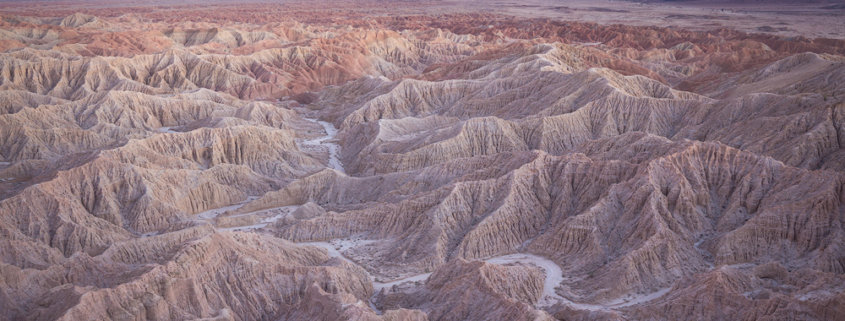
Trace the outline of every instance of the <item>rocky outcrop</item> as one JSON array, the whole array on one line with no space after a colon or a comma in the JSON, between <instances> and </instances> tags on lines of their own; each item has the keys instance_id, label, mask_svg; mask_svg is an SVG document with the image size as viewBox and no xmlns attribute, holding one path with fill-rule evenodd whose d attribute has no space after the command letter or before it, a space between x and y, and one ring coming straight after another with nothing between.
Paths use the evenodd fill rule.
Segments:
<instances>
[{"instance_id":1,"label":"rocky outcrop","mask_svg":"<svg viewBox=\"0 0 845 321\"><path fill-rule=\"evenodd\" d=\"M250 233L216 233L207 228L193 229L116 243L99 256L76 255L47 270L22 269L4 263L2 282L6 295L18 298L6 316L15 319L44 319L113 318L178 319L219 317L236 320L259 319L268 317L296 319L305 315L318 319L343 315L371 315L370 319L378 319L366 305L355 305L356 301L366 300L372 292L372 286L363 272L336 260L330 260L323 250L313 247L299 247L279 239ZM322 301L336 305L337 310L325 309L308 311L298 308L304 302ZM352 306L341 308L341 303Z\"/></svg>"},{"instance_id":2,"label":"rocky outcrop","mask_svg":"<svg viewBox=\"0 0 845 321\"><path fill-rule=\"evenodd\" d=\"M530 19L486 14L410 15L419 3L391 13L364 3L339 4L331 18L305 3L133 8L56 7L41 13L9 4L0 18L0 242L0 320L156 319L181 320L422 320L831 319L843 314L845 163L844 51L841 40L774 37L726 30L699 31Z\"/></svg>"},{"instance_id":3,"label":"rocky outcrop","mask_svg":"<svg viewBox=\"0 0 845 321\"><path fill-rule=\"evenodd\" d=\"M457 260L441 268L429 277L424 286L405 288L395 287L378 293L378 303L386 307L419 306L428 313L429 320L488 320L492 318L505 318L511 320L553 320L545 311L535 310L532 306L540 297L543 286L543 272L536 267L525 265L497 265L488 263Z\"/></svg>"}]
</instances>

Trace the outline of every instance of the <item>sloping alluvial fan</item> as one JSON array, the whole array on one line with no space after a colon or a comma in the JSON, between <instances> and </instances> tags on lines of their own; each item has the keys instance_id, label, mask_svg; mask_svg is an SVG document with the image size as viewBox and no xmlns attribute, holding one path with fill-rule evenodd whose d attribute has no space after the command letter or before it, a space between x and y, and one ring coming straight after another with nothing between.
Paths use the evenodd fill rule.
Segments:
<instances>
[{"instance_id":1,"label":"sloping alluvial fan","mask_svg":"<svg viewBox=\"0 0 845 321\"><path fill-rule=\"evenodd\" d=\"M0 11L0 320L834 320L845 313L845 40L771 36L722 29L706 31L556 21L485 14L393 15L341 5L330 16L314 5L256 5L203 9L175 6L70 10Z\"/></svg>"}]
</instances>

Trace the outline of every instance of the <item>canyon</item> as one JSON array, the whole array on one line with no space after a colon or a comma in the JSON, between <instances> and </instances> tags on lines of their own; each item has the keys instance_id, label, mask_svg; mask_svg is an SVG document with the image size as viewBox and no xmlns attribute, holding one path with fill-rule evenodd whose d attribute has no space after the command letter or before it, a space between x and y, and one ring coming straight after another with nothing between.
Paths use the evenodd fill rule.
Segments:
<instances>
[{"instance_id":1,"label":"canyon","mask_svg":"<svg viewBox=\"0 0 845 321\"><path fill-rule=\"evenodd\" d=\"M593 2L582 1L472 2L460 1L160 2L142 5L118 0L86 2L0 2L0 320L836 320L845 314L845 18L845 7L827 1L764 7L755 4Z\"/></svg>"}]
</instances>

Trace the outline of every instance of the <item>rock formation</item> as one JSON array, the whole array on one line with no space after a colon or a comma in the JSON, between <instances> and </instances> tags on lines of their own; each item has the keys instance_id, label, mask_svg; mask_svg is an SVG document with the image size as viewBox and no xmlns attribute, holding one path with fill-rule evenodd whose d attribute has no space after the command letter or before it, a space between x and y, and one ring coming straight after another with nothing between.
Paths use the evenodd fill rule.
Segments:
<instances>
[{"instance_id":1,"label":"rock formation","mask_svg":"<svg viewBox=\"0 0 845 321\"><path fill-rule=\"evenodd\" d=\"M0 320L558 320L696 319L833 320L845 312L845 40L748 33L727 28L701 30L596 23L482 13L480 9L444 5L408 4L407 8L384 9L382 4L338 2L330 15L321 3L229 4L223 2L198 6L34 5L0 4L0 312Z\"/></svg>"}]
</instances>

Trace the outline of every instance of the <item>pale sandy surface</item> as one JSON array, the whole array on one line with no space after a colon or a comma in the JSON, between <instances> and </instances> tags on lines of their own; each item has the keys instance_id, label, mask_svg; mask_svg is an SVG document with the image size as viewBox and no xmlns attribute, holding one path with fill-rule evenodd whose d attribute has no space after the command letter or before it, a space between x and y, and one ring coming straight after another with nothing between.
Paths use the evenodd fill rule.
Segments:
<instances>
[{"instance_id":1,"label":"pale sandy surface","mask_svg":"<svg viewBox=\"0 0 845 321\"><path fill-rule=\"evenodd\" d=\"M642 26L674 26L694 30L711 30L721 28L730 28L746 32L788 36L819 37L845 39L845 7L834 2L810 3L794 3L787 1L776 3L739 3L712 1L656 2L644 2L609 0L527 0L523 1L503 0L486 1L476 0L424 1L405 2L397 1L339 1L335 0L301 1L247 1L234 4L230 1L154 1L141 4L128 1L107 1L66 2L38 1L26 2L0 1L0 12L24 12L31 14L41 11L57 12L62 11L72 12L78 10L124 9L130 7L153 8L157 10L181 9L185 6L212 5L220 6L237 5L248 3L263 3L278 4L299 10L299 6L306 5L312 10L318 10L329 13L333 10L353 10L362 14L394 16L411 15L429 15L463 13L482 13L511 15L524 18L546 18L572 21L593 22L601 24L620 24ZM319 3L330 5L334 9L327 9Z\"/></svg>"}]
</instances>

